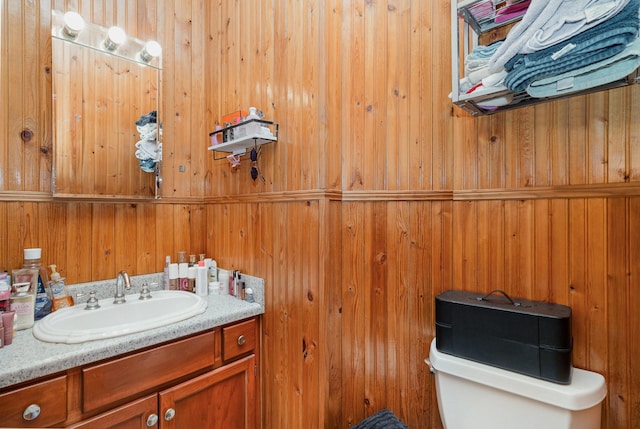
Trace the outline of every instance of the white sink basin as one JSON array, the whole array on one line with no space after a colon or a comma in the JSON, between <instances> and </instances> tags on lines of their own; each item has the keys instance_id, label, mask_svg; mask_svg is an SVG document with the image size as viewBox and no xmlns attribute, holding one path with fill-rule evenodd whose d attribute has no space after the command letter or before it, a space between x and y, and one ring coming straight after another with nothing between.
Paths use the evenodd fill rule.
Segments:
<instances>
[{"instance_id":1,"label":"white sink basin","mask_svg":"<svg viewBox=\"0 0 640 429\"><path fill-rule=\"evenodd\" d=\"M192 317L205 311L207 307L207 301L194 293L183 291L162 291L151 292L152 298L145 300L139 300L137 294L127 295L127 303L119 304L113 304L113 298L107 298L99 301L100 308L92 310L86 310L84 304L58 310L48 315L36 323L33 328L33 336L42 341L60 343L77 343L120 336L143 331L175 323Z\"/></svg>"}]
</instances>

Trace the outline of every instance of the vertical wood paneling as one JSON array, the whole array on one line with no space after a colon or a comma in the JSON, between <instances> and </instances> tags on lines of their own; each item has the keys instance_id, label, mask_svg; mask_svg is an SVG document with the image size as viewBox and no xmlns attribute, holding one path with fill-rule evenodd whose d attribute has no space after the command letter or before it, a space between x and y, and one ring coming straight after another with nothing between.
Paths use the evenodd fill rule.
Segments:
<instances>
[{"instance_id":1,"label":"vertical wood paneling","mask_svg":"<svg viewBox=\"0 0 640 429\"><path fill-rule=\"evenodd\" d=\"M628 220L629 234L627 239L629 244L629 284L628 288L629 294L628 307L628 328L623 327L624 330L628 329L628 356L637 356L640 352L640 341L636 340L640 337L640 316L639 312L635 310L640 302L640 269L636 261L640 261L640 199L634 198L629 201L628 211L629 215ZM628 408L629 412L629 422L640 422L640 390L632 386L640 386L640 366L632 364L628 366L629 376L628 380L629 392Z\"/></svg>"},{"instance_id":2,"label":"vertical wood paneling","mask_svg":"<svg viewBox=\"0 0 640 429\"><path fill-rule=\"evenodd\" d=\"M388 173L388 189L407 189L409 184L409 159L410 151L405 149L409 138L409 130L412 116L409 107L409 65L411 45L409 35L411 30L409 2L401 2L387 7L388 15L387 22L388 32L387 37L388 51L386 88L388 103L385 122L387 127L386 136L386 153ZM419 109L414 116L418 116L413 120L419 120Z\"/></svg>"},{"instance_id":3,"label":"vertical wood paneling","mask_svg":"<svg viewBox=\"0 0 640 429\"><path fill-rule=\"evenodd\" d=\"M344 12L344 19L340 33L342 35L340 55L347 60L342 62L341 76L353 76L353 79L341 81L343 97L341 101L345 119L341 123L342 134L341 139L344 159L342 173L342 179L344 190L358 190L363 188L363 158L365 151L362 143L365 139L364 120L365 105L364 94L364 76L365 62L363 33L364 23L362 3L357 0L353 0L347 3Z\"/></svg>"},{"instance_id":4,"label":"vertical wood paneling","mask_svg":"<svg viewBox=\"0 0 640 429\"><path fill-rule=\"evenodd\" d=\"M606 312L606 320L608 343L600 342L599 346L607 350L607 378L610 384L608 391L609 422L612 427L632 427L638 423L629 420L630 412L629 408L630 390L633 386L629 384L629 363L619 358L623 356L629 356L629 344L631 340L629 327L630 313L632 308L629 304L629 270L628 247L629 227L627 222L628 216L628 201L624 199L611 199L603 203L606 214L606 224L603 228L606 234L605 248L607 257L605 264L606 273L605 296L607 307L613 310Z\"/></svg>"},{"instance_id":5,"label":"vertical wood paneling","mask_svg":"<svg viewBox=\"0 0 640 429\"><path fill-rule=\"evenodd\" d=\"M360 141L355 141L351 144L363 145L362 156L357 162L361 163L361 168L363 172L364 189L386 189L388 184L387 149L386 145L387 131L387 110L388 96L387 91L388 67L380 66L380 58L387 58L389 53L388 32L388 14L386 2L380 1L365 1L363 7L364 24L362 37L363 41L364 69L360 77L364 83L363 105L364 109L364 121L354 123L355 126L364 127L364 139Z\"/></svg>"},{"instance_id":6,"label":"vertical wood paneling","mask_svg":"<svg viewBox=\"0 0 640 429\"><path fill-rule=\"evenodd\" d=\"M638 275L638 197L468 201L311 201L271 202L260 193L325 189L365 191L472 190L596 184L637 180L640 145L637 112L639 85L474 119L450 103L449 2L401 1L395 4L359 0L319 2L265 1L185 2L41 0L37 2L3 2L0 29L0 98L6 108L0 108L0 191L49 191L51 163L40 147L49 147L52 125L49 31L49 9L77 10L98 24L121 23L146 38L157 34L163 47L162 110L165 150L164 201L131 204L119 202L0 202L0 264L10 269L21 265L23 247L42 246L46 264L57 262L70 283L111 278L123 267L137 274L160 271L166 254L175 259L177 250L213 255L223 268L238 268L266 279L266 312L263 319L262 378L264 427L348 427L381 408L389 407L411 427L441 428L432 377L423 361L434 333L433 296L449 288L488 291L497 287L520 296L570 304L573 310L574 364L606 375L609 391L603 418L603 429L630 429L639 421L640 397L635 387L640 379L633 357L640 353ZM206 151L207 136L223 114L255 104L281 126L281 141L264 147L259 163L266 181L250 181L247 161L236 171ZM201 203L201 197L255 194L249 202ZM86 140L97 141L102 125L83 130ZM23 144L19 132L29 127L35 138ZM106 172L79 167L75 171L90 177ZM174 201L170 198L193 198L194 202Z\"/></svg>"},{"instance_id":7,"label":"vertical wood paneling","mask_svg":"<svg viewBox=\"0 0 640 429\"><path fill-rule=\"evenodd\" d=\"M343 369L342 390L343 397L342 402L343 425L352 425L364 416L363 400L365 393L365 377L362 376L365 362L365 324L361 322L364 318L365 312L367 285L365 281L365 266L371 262L365 258L364 221L364 204L349 203L343 204L342 219L342 272L343 304L342 365Z\"/></svg>"},{"instance_id":8,"label":"vertical wood paneling","mask_svg":"<svg viewBox=\"0 0 640 429\"><path fill-rule=\"evenodd\" d=\"M431 111L424 112L426 116L432 119L426 123L427 130L432 129L430 142L432 155L431 168L422 170L425 183L430 183L425 189L443 190L452 189L453 173L460 168L453 169L455 153L453 148L454 124L452 112L453 108L448 97L451 88L449 82L451 78L450 57L450 28L446 21L450 13L450 1L439 1L426 3L432 7L423 8L423 12L430 28L428 36L424 38L424 44L420 48L412 47L412 50L418 49L423 53L422 70L423 81L431 79L431 91L425 92L422 100L428 105L431 99Z\"/></svg>"}]
</instances>

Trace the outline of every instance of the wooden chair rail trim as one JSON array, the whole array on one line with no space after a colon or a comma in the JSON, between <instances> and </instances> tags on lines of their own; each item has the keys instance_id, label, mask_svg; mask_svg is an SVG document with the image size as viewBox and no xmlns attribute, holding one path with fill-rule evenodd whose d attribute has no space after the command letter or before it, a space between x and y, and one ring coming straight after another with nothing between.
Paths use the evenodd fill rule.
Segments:
<instances>
[{"instance_id":1,"label":"wooden chair rail trim","mask_svg":"<svg viewBox=\"0 0 640 429\"><path fill-rule=\"evenodd\" d=\"M468 201L491 200L516 200L625 197L640 195L640 182L624 183L577 185L569 185L541 187L505 188L443 191L423 190L393 191L379 190L346 191L317 189L313 190L259 193L228 196L194 197L164 197L159 199L145 198L127 198L89 195L67 196L54 196L50 193L26 191L0 191L0 202L89 202L175 204L231 204L271 202L275 203L313 200L318 201L325 200L347 202L404 201Z\"/></svg>"}]
</instances>

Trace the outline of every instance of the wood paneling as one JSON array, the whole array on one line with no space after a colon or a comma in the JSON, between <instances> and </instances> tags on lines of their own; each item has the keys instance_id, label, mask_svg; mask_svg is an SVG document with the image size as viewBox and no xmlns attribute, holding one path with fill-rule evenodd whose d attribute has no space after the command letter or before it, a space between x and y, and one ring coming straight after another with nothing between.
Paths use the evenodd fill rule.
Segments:
<instances>
[{"instance_id":1,"label":"wood paneling","mask_svg":"<svg viewBox=\"0 0 640 429\"><path fill-rule=\"evenodd\" d=\"M262 356L263 423L265 428L344 428L387 406L413 428L441 428L432 377L423 361L434 333L433 296L451 287L484 292L498 287L518 296L567 304L573 308L574 365L604 374L609 390L603 413L603 429L631 429L640 425L640 372L634 362L640 350L640 283L639 85L553 102L476 119L450 104L449 2L308 1L88 1L41 0L33 2L3 2L0 30L0 263L4 269L20 265L23 247L43 246L45 263L56 262L71 283L112 277L125 266L134 274L160 271L165 257L180 250L213 255L221 267L238 269L266 280L266 312L263 319ZM158 34L163 47L162 106L165 146L163 200L154 202L98 201L53 201L49 196L51 133L49 15L51 8L80 9L95 22L135 25L141 35ZM254 104L281 125L280 141L263 147L258 165L265 180L251 181L248 162L233 170L225 160L214 161L206 149L209 134L222 115ZM28 143L19 134L27 127L35 133Z\"/></svg>"}]
</instances>

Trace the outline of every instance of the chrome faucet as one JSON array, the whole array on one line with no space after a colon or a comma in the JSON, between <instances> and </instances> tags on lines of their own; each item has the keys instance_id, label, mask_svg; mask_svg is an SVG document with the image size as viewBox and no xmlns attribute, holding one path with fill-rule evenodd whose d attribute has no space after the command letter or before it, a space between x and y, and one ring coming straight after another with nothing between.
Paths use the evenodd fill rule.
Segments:
<instances>
[{"instance_id":1,"label":"chrome faucet","mask_svg":"<svg viewBox=\"0 0 640 429\"><path fill-rule=\"evenodd\" d=\"M125 295L124 291L131 289L130 279L126 271L123 270L118 273L116 281L116 290L114 298L114 304L121 304L126 302Z\"/></svg>"}]
</instances>

